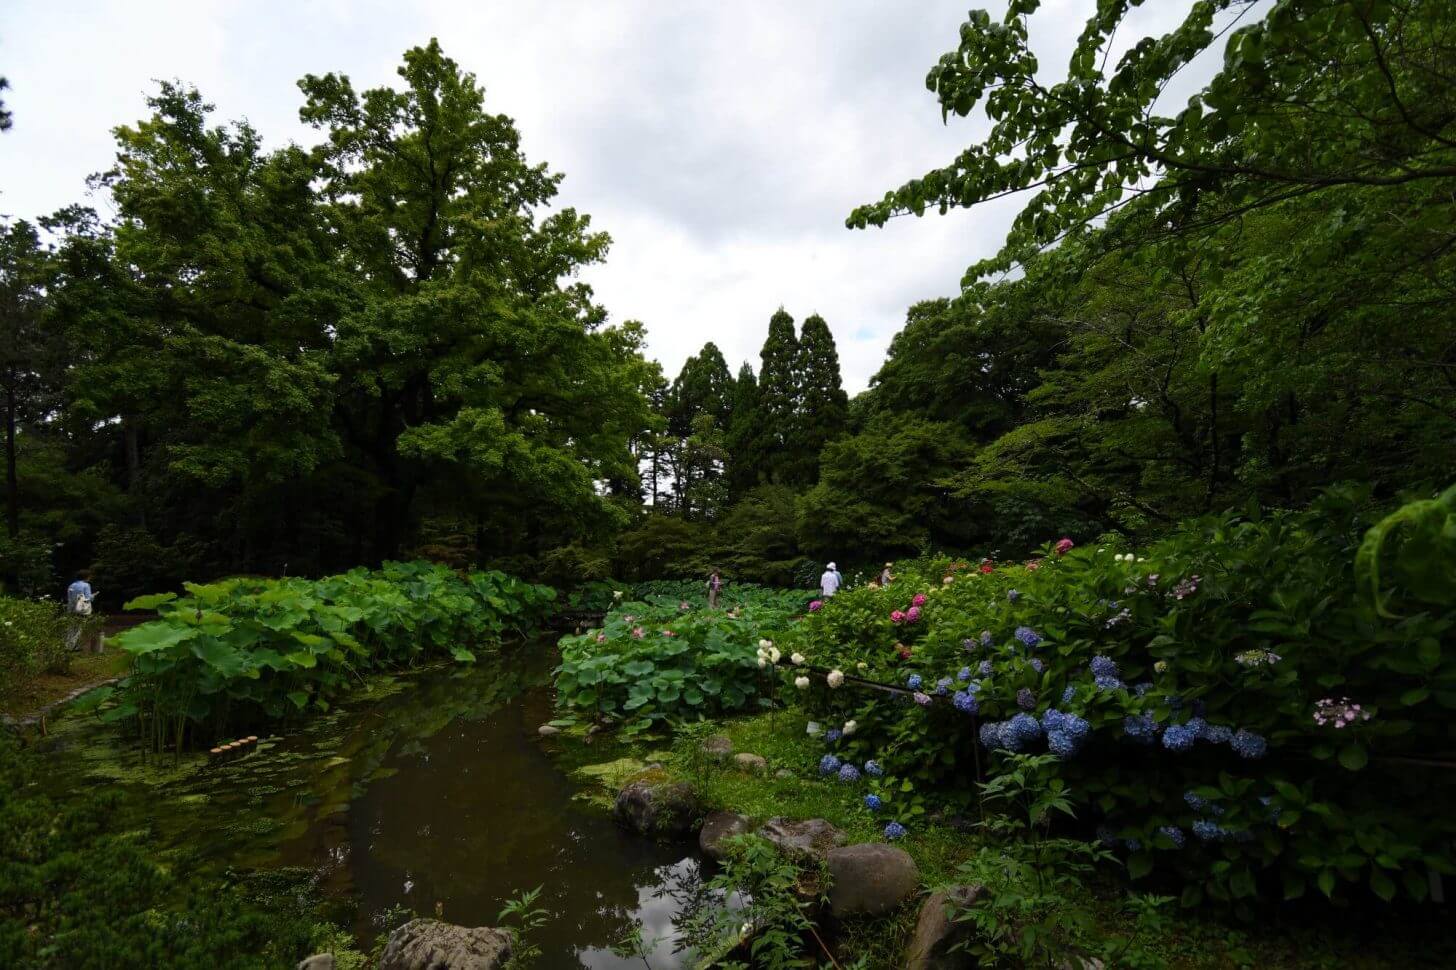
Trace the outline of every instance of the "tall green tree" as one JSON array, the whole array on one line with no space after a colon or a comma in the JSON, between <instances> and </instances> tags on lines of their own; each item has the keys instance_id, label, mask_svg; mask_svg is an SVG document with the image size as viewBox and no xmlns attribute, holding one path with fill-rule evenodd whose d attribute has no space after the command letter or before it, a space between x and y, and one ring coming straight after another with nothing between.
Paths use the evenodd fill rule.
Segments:
<instances>
[{"instance_id":1,"label":"tall green tree","mask_svg":"<svg viewBox=\"0 0 1456 970\"><path fill-rule=\"evenodd\" d=\"M378 87L359 94L342 75L308 76L299 83L307 98L300 117L328 135L318 154L328 221L359 268L361 299L339 322L333 351L342 400L342 428L351 452L377 475L383 487L374 515L375 548L385 555L397 550L415 515L414 497L426 475L453 474L459 480L459 501L481 512L497 542L516 547L549 529L559 533L620 523L620 512L599 493L596 483L637 475L628 442L651 420L641 389L638 342L614 337L587 284L565 280L605 256L609 237L591 230L589 217L565 207L543 218L538 211L555 197L561 177L523 157L519 134L508 116L486 112L483 89L433 42L405 53L400 89Z\"/></svg>"},{"instance_id":2,"label":"tall green tree","mask_svg":"<svg viewBox=\"0 0 1456 970\"><path fill-rule=\"evenodd\" d=\"M799 346L792 317L781 307L770 318L767 336L762 348L758 382L758 408L760 425L756 449L763 458L763 466L759 474L760 481L784 484L792 472L792 456L788 450L794 446L800 399Z\"/></svg>"},{"instance_id":3,"label":"tall green tree","mask_svg":"<svg viewBox=\"0 0 1456 970\"><path fill-rule=\"evenodd\" d=\"M848 424L848 396L843 389L838 354L832 333L822 317L815 314L805 319L801 327L798 364L799 390L794 455L796 461L792 476L794 483L807 486L818 479L818 456L827 443L846 432Z\"/></svg>"},{"instance_id":4,"label":"tall green tree","mask_svg":"<svg viewBox=\"0 0 1456 970\"><path fill-rule=\"evenodd\" d=\"M726 472L730 500L738 501L758 484L762 458L763 424L757 378L750 363L744 361L734 382L728 427L725 436L728 465Z\"/></svg>"},{"instance_id":5,"label":"tall green tree","mask_svg":"<svg viewBox=\"0 0 1456 970\"><path fill-rule=\"evenodd\" d=\"M6 532L12 540L20 536L20 486L17 472L18 442L21 426L38 424L57 405L57 380L61 362L55 339L42 323L48 256L35 226L23 220L0 225L0 391L4 422Z\"/></svg>"}]
</instances>

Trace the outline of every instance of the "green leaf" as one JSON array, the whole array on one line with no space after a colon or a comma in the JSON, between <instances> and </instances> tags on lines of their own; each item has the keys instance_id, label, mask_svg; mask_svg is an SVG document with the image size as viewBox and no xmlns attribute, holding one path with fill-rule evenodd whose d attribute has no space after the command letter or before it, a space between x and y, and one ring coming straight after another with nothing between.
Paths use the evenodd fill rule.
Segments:
<instances>
[{"instance_id":1,"label":"green leaf","mask_svg":"<svg viewBox=\"0 0 1456 970\"><path fill-rule=\"evenodd\" d=\"M1365 747L1357 742L1352 742L1341 749L1339 755L1339 763L1348 770L1355 771L1361 770L1367 765L1368 755Z\"/></svg>"},{"instance_id":2,"label":"green leaf","mask_svg":"<svg viewBox=\"0 0 1456 970\"><path fill-rule=\"evenodd\" d=\"M450 647L451 656L458 662L471 663L475 662L476 658L475 654L466 648L458 646Z\"/></svg>"},{"instance_id":3,"label":"green leaf","mask_svg":"<svg viewBox=\"0 0 1456 970\"><path fill-rule=\"evenodd\" d=\"M309 696L306 692L298 691L293 691L286 695L288 699L294 703L297 708L301 710L305 708L308 704Z\"/></svg>"}]
</instances>

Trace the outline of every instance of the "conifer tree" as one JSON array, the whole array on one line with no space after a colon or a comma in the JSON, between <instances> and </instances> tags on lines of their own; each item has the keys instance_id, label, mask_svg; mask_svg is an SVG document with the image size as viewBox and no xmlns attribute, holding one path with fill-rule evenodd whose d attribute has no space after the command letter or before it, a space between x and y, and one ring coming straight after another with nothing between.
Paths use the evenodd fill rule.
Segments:
<instances>
[{"instance_id":1,"label":"conifer tree","mask_svg":"<svg viewBox=\"0 0 1456 970\"><path fill-rule=\"evenodd\" d=\"M761 426L758 444L766 480L773 482L784 482L791 473L789 449L793 446L799 402L798 345L793 318L781 307L770 319L768 335L762 349L758 388Z\"/></svg>"},{"instance_id":2,"label":"conifer tree","mask_svg":"<svg viewBox=\"0 0 1456 970\"><path fill-rule=\"evenodd\" d=\"M816 314L806 319L802 326L798 358L799 396L793 450L794 466L792 484L811 485L818 479L818 457L825 444L844 433L848 419L848 396L843 390L837 349L831 331L822 317Z\"/></svg>"},{"instance_id":3,"label":"conifer tree","mask_svg":"<svg viewBox=\"0 0 1456 970\"><path fill-rule=\"evenodd\" d=\"M758 484L761 454L758 449L762 425L757 378L750 364L744 361L734 382L725 442L728 457L726 475L730 500L737 501Z\"/></svg>"}]
</instances>

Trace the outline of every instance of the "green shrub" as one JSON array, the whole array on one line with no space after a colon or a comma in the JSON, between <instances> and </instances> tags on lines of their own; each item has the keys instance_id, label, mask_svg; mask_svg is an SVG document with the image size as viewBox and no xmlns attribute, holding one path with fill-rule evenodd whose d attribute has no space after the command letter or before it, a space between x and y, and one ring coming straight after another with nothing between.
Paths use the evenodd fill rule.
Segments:
<instances>
[{"instance_id":1,"label":"green shrub","mask_svg":"<svg viewBox=\"0 0 1456 970\"><path fill-rule=\"evenodd\" d=\"M494 571L460 575L439 564L391 562L374 571L360 569L321 579L232 579L209 585L187 584L188 597L160 593L127 603L129 609L157 608L160 618L119 635L114 642L133 657L133 672L122 693L122 703L105 715L115 720L138 716L158 748L164 743L182 744L187 732L280 717L289 712L329 708L336 698L358 682L361 671L400 667L423 660L448 656L465 663L474 660L471 646L494 643L507 629L523 629L541 616L556 594L550 588L528 584Z\"/></svg>"},{"instance_id":2,"label":"green shrub","mask_svg":"<svg viewBox=\"0 0 1456 970\"><path fill-rule=\"evenodd\" d=\"M942 559L906 565L891 588L848 590L786 634L779 648L807 654L812 664L919 691L923 697L829 688L820 676L805 700L831 722L853 716L860 728L840 754L881 759L894 774L970 798L970 779L998 771L1008 750L1057 752L1059 774L1075 793L1081 819L1095 818L1105 842L1124 851L1131 876L1181 881L1183 902L1241 901L1269 891L1291 898L1360 883L1381 898L1426 896L1429 872L1451 873L1456 821L1446 809L1456 788L1445 754L1456 747L1456 652L1451 649L1456 628L1456 493L1455 488L1368 531L1359 495L1332 492L1308 512L1234 515L1189 522L1148 550L1089 547L983 573Z\"/></svg>"},{"instance_id":3,"label":"green shrub","mask_svg":"<svg viewBox=\"0 0 1456 970\"><path fill-rule=\"evenodd\" d=\"M623 601L607 615L604 627L560 640L562 661L556 679L559 702L565 707L614 719L627 719L631 730L642 730L662 721L702 717L741 710L758 700L764 677L758 661L758 641L780 627L804 606L804 593L733 587L717 611L702 608L704 593L699 587L689 596L687 584L643 584L680 595L652 595L643 600Z\"/></svg>"},{"instance_id":4,"label":"green shrub","mask_svg":"<svg viewBox=\"0 0 1456 970\"><path fill-rule=\"evenodd\" d=\"M6 695L41 673L66 673L74 653L67 645L68 635L74 623L81 622L80 637L94 636L100 622L99 618L88 618L83 621L66 613L62 605L55 602L23 600L0 596L0 696Z\"/></svg>"},{"instance_id":5,"label":"green shrub","mask_svg":"<svg viewBox=\"0 0 1456 970\"><path fill-rule=\"evenodd\" d=\"M13 538L0 531L0 591L27 597L38 597L53 593L58 588L53 563L54 543L34 533L24 532Z\"/></svg>"}]
</instances>

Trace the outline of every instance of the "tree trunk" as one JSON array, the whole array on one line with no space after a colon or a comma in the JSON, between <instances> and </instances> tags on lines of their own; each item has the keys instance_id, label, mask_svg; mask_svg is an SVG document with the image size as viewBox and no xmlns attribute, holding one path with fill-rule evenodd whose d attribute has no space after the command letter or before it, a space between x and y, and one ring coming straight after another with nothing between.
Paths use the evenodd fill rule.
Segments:
<instances>
[{"instance_id":1,"label":"tree trunk","mask_svg":"<svg viewBox=\"0 0 1456 970\"><path fill-rule=\"evenodd\" d=\"M20 532L19 517L19 497L16 450L16 416L17 406L15 390L15 376L12 370L6 385L6 480L7 502L7 527L10 538L17 538Z\"/></svg>"},{"instance_id":2,"label":"tree trunk","mask_svg":"<svg viewBox=\"0 0 1456 970\"><path fill-rule=\"evenodd\" d=\"M140 493L139 481L140 473L139 438L134 419L124 416L122 420L123 428L125 457L127 468L127 488L129 497L133 500L137 511L138 524L142 530L147 530L147 521L144 501Z\"/></svg>"}]
</instances>

